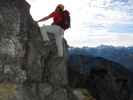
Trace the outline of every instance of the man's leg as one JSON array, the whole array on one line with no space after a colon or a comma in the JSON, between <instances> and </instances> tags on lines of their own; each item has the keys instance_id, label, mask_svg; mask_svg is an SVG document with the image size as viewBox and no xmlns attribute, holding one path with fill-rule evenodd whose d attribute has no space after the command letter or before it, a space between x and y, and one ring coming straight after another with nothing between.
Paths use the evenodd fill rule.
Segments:
<instances>
[{"instance_id":1,"label":"man's leg","mask_svg":"<svg viewBox=\"0 0 133 100\"><path fill-rule=\"evenodd\" d=\"M62 44L63 40L62 42L64 32L63 29L62 30L59 26L53 25L49 27L47 27L47 31L54 34L55 36L57 48L58 52L58 56L62 57L63 55L63 42Z\"/></svg>"},{"instance_id":2,"label":"man's leg","mask_svg":"<svg viewBox=\"0 0 133 100\"><path fill-rule=\"evenodd\" d=\"M62 36L61 35L57 35L56 38L56 42L58 53L58 55L59 57L63 57L63 45Z\"/></svg>"},{"instance_id":3,"label":"man's leg","mask_svg":"<svg viewBox=\"0 0 133 100\"><path fill-rule=\"evenodd\" d=\"M48 27L50 26L45 26L44 24L44 26L40 28L42 36L44 41L49 41L49 37L48 36L47 31L49 28Z\"/></svg>"}]
</instances>

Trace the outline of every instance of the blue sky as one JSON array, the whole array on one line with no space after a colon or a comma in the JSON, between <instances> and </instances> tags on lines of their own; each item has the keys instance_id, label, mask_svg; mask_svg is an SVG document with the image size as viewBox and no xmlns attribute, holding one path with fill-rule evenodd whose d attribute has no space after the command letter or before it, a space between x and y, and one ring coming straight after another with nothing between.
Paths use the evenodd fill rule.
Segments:
<instances>
[{"instance_id":1,"label":"blue sky","mask_svg":"<svg viewBox=\"0 0 133 100\"><path fill-rule=\"evenodd\" d=\"M112 28L111 26L109 31L111 32L115 32L119 34L119 33L122 34L127 33L125 32L132 34L133 34L133 24L127 24L129 23L125 24L118 24L116 23L112 25Z\"/></svg>"},{"instance_id":2,"label":"blue sky","mask_svg":"<svg viewBox=\"0 0 133 100\"><path fill-rule=\"evenodd\" d=\"M30 8L31 16L32 14L34 20L37 20L47 15L54 10L57 4L59 3L63 3L68 10L70 11L71 15L71 19L72 25L71 29L70 29L65 32L65 37L67 41L70 46L79 47L87 46L90 47L94 47L100 45L105 45L124 46L133 46L133 0L81 0L33 0L27 0L31 5L31 10ZM44 24L46 25L51 23L52 19L48 21L44 22L38 24L41 26Z\"/></svg>"}]
</instances>

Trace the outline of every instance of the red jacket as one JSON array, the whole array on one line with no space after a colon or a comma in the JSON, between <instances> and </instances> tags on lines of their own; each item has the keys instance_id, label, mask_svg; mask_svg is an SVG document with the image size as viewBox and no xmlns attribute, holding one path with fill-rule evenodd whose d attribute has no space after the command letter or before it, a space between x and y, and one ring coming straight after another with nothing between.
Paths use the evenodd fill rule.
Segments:
<instances>
[{"instance_id":1,"label":"red jacket","mask_svg":"<svg viewBox=\"0 0 133 100\"><path fill-rule=\"evenodd\" d=\"M59 12L53 12L49 15L50 19L52 16L53 20L53 24L60 25L63 19L62 14Z\"/></svg>"}]
</instances>

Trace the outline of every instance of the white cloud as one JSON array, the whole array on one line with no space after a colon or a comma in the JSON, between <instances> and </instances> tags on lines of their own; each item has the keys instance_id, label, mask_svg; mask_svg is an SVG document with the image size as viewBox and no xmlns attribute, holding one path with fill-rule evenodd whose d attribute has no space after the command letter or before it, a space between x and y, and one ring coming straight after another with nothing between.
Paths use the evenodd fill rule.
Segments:
<instances>
[{"instance_id":1,"label":"white cloud","mask_svg":"<svg viewBox=\"0 0 133 100\"><path fill-rule=\"evenodd\" d=\"M47 15L54 10L57 4L59 3L63 3L70 12L71 14L72 28L65 32L65 37L70 45L77 46L94 46L99 45L104 43L104 44L123 45L133 45L133 36L127 33L124 33L124 36L120 34L116 33L111 33L109 32L111 27L113 27L114 24L133 24L133 11L132 13L133 7L133 1L131 0L126 1L128 2L122 2L122 0L76 0L52 0L54 1L48 0L26 0L32 4L31 11L32 17L33 15L34 20L37 20ZM52 22L50 21L52 20L45 22L45 24Z\"/></svg>"},{"instance_id":2,"label":"white cloud","mask_svg":"<svg viewBox=\"0 0 133 100\"><path fill-rule=\"evenodd\" d=\"M110 34L106 35L92 35L87 37L85 41L85 39L83 40L75 40L71 42L71 45L77 47L81 47L85 46L94 47L101 45L107 45L122 46L132 46L133 44L133 35L115 35Z\"/></svg>"}]
</instances>

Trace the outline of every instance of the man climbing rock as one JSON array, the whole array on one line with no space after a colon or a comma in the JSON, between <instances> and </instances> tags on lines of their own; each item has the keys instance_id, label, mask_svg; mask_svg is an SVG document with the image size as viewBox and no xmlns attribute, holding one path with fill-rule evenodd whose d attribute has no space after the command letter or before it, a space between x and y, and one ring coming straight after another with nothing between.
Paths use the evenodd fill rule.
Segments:
<instances>
[{"instance_id":1,"label":"man climbing rock","mask_svg":"<svg viewBox=\"0 0 133 100\"><path fill-rule=\"evenodd\" d=\"M36 22L38 22L45 21L51 18L53 18L53 22L52 25L48 25L46 26L44 25L41 30L41 31L43 38L44 41L49 41L49 39L47 33L50 32L48 33L53 33L55 36L58 53L58 56L61 57L63 56L63 45L62 41L63 39L64 31L70 27L70 18L69 14L70 15L68 11L66 10L64 10L64 5L62 4L58 4L56 7L55 11L50 14L47 16L43 18Z\"/></svg>"}]
</instances>

